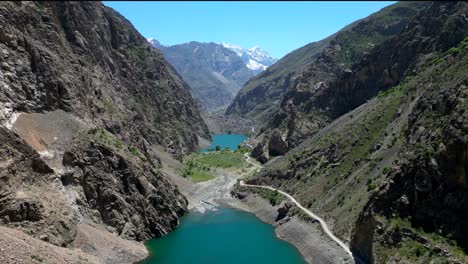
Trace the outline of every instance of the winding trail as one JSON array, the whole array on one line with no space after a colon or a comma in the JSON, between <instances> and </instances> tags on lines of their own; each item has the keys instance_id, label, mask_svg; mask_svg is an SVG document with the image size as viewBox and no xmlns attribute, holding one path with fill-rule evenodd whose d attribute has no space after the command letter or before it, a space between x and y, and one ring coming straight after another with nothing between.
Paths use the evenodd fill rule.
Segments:
<instances>
[{"instance_id":1,"label":"winding trail","mask_svg":"<svg viewBox=\"0 0 468 264\"><path fill-rule=\"evenodd\" d=\"M308 215L319 222L324 232L341 247L345 250L347 254L354 258L354 257L348 246L342 241L333 234L329 229L325 221L321 218L301 205L294 197L287 193L272 187L263 185L258 185L246 184L242 179L240 182L240 186L253 187L262 188L271 190L276 191L289 198L294 204ZM249 156L245 152L244 156L246 159L246 161L258 168L257 172L263 167L251 161Z\"/></svg>"},{"instance_id":2,"label":"winding trail","mask_svg":"<svg viewBox=\"0 0 468 264\"><path fill-rule=\"evenodd\" d=\"M244 153L245 160L250 164L257 168L257 172L261 171L259 170L263 168L264 167L256 163L251 161L250 158L250 156L246 153Z\"/></svg>"}]
</instances>

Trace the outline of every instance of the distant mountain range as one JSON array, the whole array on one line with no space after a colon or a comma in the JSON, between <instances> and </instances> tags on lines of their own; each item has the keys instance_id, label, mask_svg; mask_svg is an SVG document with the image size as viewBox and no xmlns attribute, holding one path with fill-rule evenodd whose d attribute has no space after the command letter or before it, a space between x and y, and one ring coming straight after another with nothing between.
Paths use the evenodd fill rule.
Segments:
<instances>
[{"instance_id":1,"label":"distant mountain range","mask_svg":"<svg viewBox=\"0 0 468 264\"><path fill-rule=\"evenodd\" d=\"M265 51L257 46L249 49L245 49L239 46L225 43L205 43L193 41L181 44L169 46L162 45L159 41L154 38L149 38L148 41L154 47L161 50L165 58L191 87L193 96L200 101L206 110L210 111L214 111L225 108L232 100L240 89L248 80L264 70L278 60L273 58Z\"/></svg>"}]
</instances>

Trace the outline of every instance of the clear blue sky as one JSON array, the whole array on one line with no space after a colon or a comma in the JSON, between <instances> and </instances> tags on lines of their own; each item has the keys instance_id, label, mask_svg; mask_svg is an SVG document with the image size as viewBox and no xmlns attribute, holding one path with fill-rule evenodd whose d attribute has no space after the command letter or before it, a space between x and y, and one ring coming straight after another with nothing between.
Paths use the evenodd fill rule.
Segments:
<instances>
[{"instance_id":1,"label":"clear blue sky","mask_svg":"<svg viewBox=\"0 0 468 264\"><path fill-rule=\"evenodd\" d=\"M362 2L225 2L112 2L104 1L104 4L115 9L132 22L138 31L145 37L156 37L162 44L171 45L192 41L209 42L226 42L249 48L258 44L274 57L279 58L304 45L327 37L355 20L363 18L380 9L395 2L372 1Z\"/></svg>"}]
</instances>

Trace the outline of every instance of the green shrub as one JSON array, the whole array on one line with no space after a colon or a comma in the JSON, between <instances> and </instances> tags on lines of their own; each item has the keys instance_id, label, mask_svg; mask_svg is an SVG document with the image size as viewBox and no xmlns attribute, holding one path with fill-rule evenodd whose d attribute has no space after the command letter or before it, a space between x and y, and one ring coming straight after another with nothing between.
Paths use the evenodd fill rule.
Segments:
<instances>
[{"instance_id":1,"label":"green shrub","mask_svg":"<svg viewBox=\"0 0 468 264\"><path fill-rule=\"evenodd\" d=\"M458 56L456 55L462 54L463 51L460 48L454 47L450 48L446 53L451 55L454 56Z\"/></svg>"},{"instance_id":2,"label":"green shrub","mask_svg":"<svg viewBox=\"0 0 468 264\"><path fill-rule=\"evenodd\" d=\"M391 168L387 167L384 167L382 171L383 174L388 174L390 172Z\"/></svg>"},{"instance_id":3,"label":"green shrub","mask_svg":"<svg viewBox=\"0 0 468 264\"><path fill-rule=\"evenodd\" d=\"M367 191L369 191L374 190L377 186L377 184L372 180L374 179L368 179L367 182Z\"/></svg>"}]
</instances>

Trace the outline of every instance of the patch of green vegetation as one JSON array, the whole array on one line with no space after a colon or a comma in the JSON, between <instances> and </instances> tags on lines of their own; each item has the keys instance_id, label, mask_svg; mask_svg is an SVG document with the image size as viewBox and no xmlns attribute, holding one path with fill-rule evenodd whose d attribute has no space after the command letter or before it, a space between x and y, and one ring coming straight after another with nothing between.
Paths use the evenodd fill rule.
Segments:
<instances>
[{"instance_id":1,"label":"patch of green vegetation","mask_svg":"<svg viewBox=\"0 0 468 264\"><path fill-rule=\"evenodd\" d=\"M399 86L395 86L391 88L384 91L379 91L378 96L378 98L382 98L388 96L388 95L393 93L397 91L399 88Z\"/></svg>"},{"instance_id":2,"label":"patch of green vegetation","mask_svg":"<svg viewBox=\"0 0 468 264\"><path fill-rule=\"evenodd\" d=\"M248 164L244 159L243 154L238 151L223 150L218 152L212 153L208 152L196 159L199 163L214 167L221 168L228 168L232 167L239 168L247 166Z\"/></svg>"},{"instance_id":3,"label":"patch of green vegetation","mask_svg":"<svg viewBox=\"0 0 468 264\"><path fill-rule=\"evenodd\" d=\"M257 194L261 196L263 198L269 201L270 204L274 206L280 204L285 198L284 196L277 191L273 191L268 189L258 188L253 188L252 191Z\"/></svg>"},{"instance_id":4,"label":"patch of green vegetation","mask_svg":"<svg viewBox=\"0 0 468 264\"><path fill-rule=\"evenodd\" d=\"M89 263L89 262L88 258L84 257L83 258L80 254L78 257L79 260L78 263Z\"/></svg>"},{"instance_id":5,"label":"patch of green vegetation","mask_svg":"<svg viewBox=\"0 0 468 264\"><path fill-rule=\"evenodd\" d=\"M139 148L137 148L132 145L131 145L127 147L129 148L128 149L130 153L134 156L141 157L139 158L143 157L143 154L137 149Z\"/></svg>"},{"instance_id":6,"label":"patch of green vegetation","mask_svg":"<svg viewBox=\"0 0 468 264\"><path fill-rule=\"evenodd\" d=\"M384 167L382 171L383 174L388 174L391 170L392 169L388 167Z\"/></svg>"},{"instance_id":7,"label":"patch of green vegetation","mask_svg":"<svg viewBox=\"0 0 468 264\"><path fill-rule=\"evenodd\" d=\"M441 63L448 57L445 56L450 56L455 57L459 55L464 55L464 50L468 45L468 37L467 37L459 43L456 47L452 47L447 50L442 54L436 55L436 57L431 60L428 64L429 66L433 66L437 65ZM468 64L464 65L463 69L468 69Z\"/></svg>"},{"instance_id":8,"label":"patch of green vegetation","mask_svg":"<svg viewBox=\"0 0 468 264\"><path fill-rule=\"evenodd\" d=\"M80 135L84 136L100 144L102 144L112 149L117 152L123 151L124 152L129 153L134 156L138 157L141 159L145 159L145 157L137 148L132 145L126 145L114 135L106 130L99 128L91 128L93 129L86 130L80 133Z\"/></svg>"},{"instance_id":9,"label":"patch of green vegetation","mask_svg":"<svg viewBox=\"0 0 468 264\"><path fill-rule=\"evenodd\" d=\"M106 111L112 115L115 115L119 113L119 110L115 103L110 100L106 99L102 99L103 105Z\"/></svg>"},{"instance_id":10,"label":"patch of green vegetation","mask_svg":"<svg viewBox=\"0 0 468 264\"><path fill-rule=\"evenodd\" d=\"M87 130L84 135L90 136L89 137L99 143L107 146L113 149L118 151L122 150L122 149L124 145L121 141L112 134L109 132L103 129L99 128L94 128Z\"/></svg>"},{"instance_id":11,"label":"patch of green vegetation","mask_svg":"<svg viewBox=\"0 0 468 264\"><path fill-rule=\"evenodd\" d=\"M210 180L214 178L214 176L210 173L211 169L210 167L201 163L196 161L195 159L191 158L184 163L185 165L182 175L184 177L189 177L195 182L200 182Z\"/></svg>"},{"instance_id":12,"label":"patch of green vegetation","mask_svg":"<svg viewBox=\"0 0 468 264\"><path fill-rule=\"evenodd\" d=\"M454 47L450 48L447 52L447 54L449 54L453 56L456 56L463 53L463 52L460 48Z\"/></svg>"},{"instance_id":13,"label":"patch of green vegetation","mask_svg":"<svg viewBox=\"0 0 468 264\"><path fill-rule=\"evenodd\" d=\"M375 252L379 259L379 262L384 263L388 262L391 257L395 256L407 260L411 263L419 262L420 263L448 263L445 257L437 254L433 249L436 246L444 249L448 251L457 259L465 262L467 259L466 253L457 245L456 241L451 238L451 235L443 236L434 232L426 232L421 228L415 228L412 226L410 217L405 218L395 217L389 219L383 216L378 215L375 217L389 226L390 230L407 229L428 241L428 243L423 244L417 241L407 238L402 240L395 246L382 245L378 243L375 246Z\"/></svg>"},{"instance_id":14,"label":"patch of green vegetation","mask_svg":"<svg viewBox=\"0 0 468 264\"><path fill-rule=\"evenodd\" d=\"M237 147L237 151L243 154L248 153L251 151L248 147L244 146L243 146L239 144Z\"/></svg>"},{"instance_id":15,"label":"patch of green vegetation","mask_svg":"<svg viewBox=\"0 0 468 264\"><path fill-rule=\"evenodd\" d=\"M437 65L441 63L442 61L443 60L439 57L437 57L435 58L430 61L430 65Z\"/></svg>"},{"instance_id":16,"label":"patch of green vegetation","mask_svg":"<svg viewBox=\"0 0 468 264\"><path fill-rule=\"evenodd\" d=\"M127 52L132 56L136 58L140 61L142 61L147 57L148 57L149 50L149 46L139 45L137 46L128 46L127 48Z\"/></svg>"},{"instance_id":17,"label":"patch of green vegetation","mask_svg":"<svg viewBox=\"0 0 468 264\"><path fill-rule=\"evenodd\" d=\"M214 176L206 171L196 167L194 168L185 168L183 174L184 177L189 177L191 178L193 182L201 182L210 180L214 178Z\"/></svg>"},{"instance_id":18,"label":"patch of green vegetation","mask_svg":"<svg viewBox=\"0 0 468 264\"><path fill-rule=\"evenodd\" d=\"M35 260L36 261L41 262L41 263L45 261L40 257L35 255L31 255L31 259Z\"/></svg>"},{"instance_id":19,"label":"patch of green vegetation","mask_svg":"<svg viewBox=\"0 0 468 264\"><path fill-rule=\"evenodd\" d=\"M370 191L371 191L377 188L377 185L373 179L368 179L366 186L367 184L367 190Z\"/></svg>"}]
</instances>

